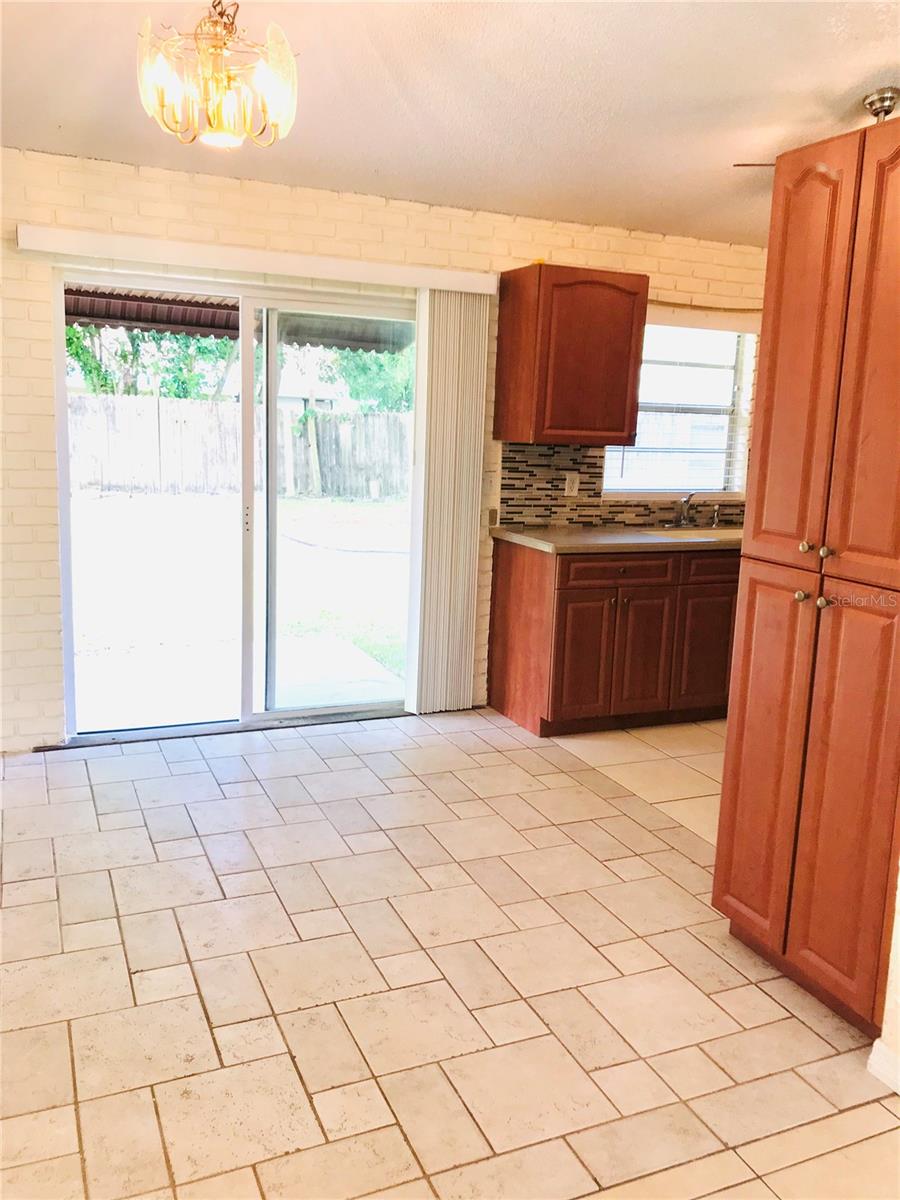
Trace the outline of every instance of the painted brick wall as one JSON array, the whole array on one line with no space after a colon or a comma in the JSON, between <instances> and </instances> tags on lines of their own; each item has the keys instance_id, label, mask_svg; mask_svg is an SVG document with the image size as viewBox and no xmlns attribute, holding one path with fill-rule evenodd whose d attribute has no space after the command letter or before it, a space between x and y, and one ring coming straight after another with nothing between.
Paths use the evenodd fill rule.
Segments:
<instances>
[{"instance_id":1,"label":"painted brick wall","mask_svg":"<svg viewBox=\"0 0 900 1200\"><path fill-rule=\"evenodd\" d=\"M373 196L336 193L4 149L2 191L2 384L4 397L2 559L2 748L9 751L58 740L63 732L63 687L57 485L51 326L51 268L47 262L15 251L15 223L20 222L385 262L498 272L539 258L560 263L649 273L653 301L704 307L758 308L761 302L765 255L762 249L673 236L428 205ZM500 504L500 446L491 440L496 304L492 316L488 393L475 673L477 702L484 701L491 569L488 510Z\"/></svg>"}]
</instances>

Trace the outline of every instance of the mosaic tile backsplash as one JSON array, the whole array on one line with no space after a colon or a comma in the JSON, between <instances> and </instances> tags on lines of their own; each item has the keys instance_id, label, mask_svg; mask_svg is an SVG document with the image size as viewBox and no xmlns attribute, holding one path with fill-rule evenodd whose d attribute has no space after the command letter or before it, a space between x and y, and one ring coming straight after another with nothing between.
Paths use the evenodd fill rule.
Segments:
<instances>
[{"instance_id":1,"label":"mosaic tile backsplash","mask_svg":"<svg viewBox=\"0 0 900 1200\"><path fill-rule=\"evenodd\" d=\"M505 525L656 526L673 520L675 504L637 498L625 500L604 500L602 494L605 449L580 446L547 446L507 443L503 445L499 523ZM722 526L739 526L743 524L744 506L743 501L721 502L719 522ZM697 499L695 510L699 526L712 524L714 502ZM579 495L572 497L565 496L565 473L575 471L580 474Z\"/></svg>"}]
</instances>

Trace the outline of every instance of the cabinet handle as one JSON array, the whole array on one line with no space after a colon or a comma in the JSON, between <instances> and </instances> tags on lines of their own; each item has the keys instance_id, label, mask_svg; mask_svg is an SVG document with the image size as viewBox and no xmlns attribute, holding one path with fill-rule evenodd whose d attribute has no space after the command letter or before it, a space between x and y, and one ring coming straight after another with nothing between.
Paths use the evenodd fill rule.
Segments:
<instances>
[{"instance_id":1,"label":"cabinet handle","mask_svg":"<svg viewBox=\"0 0 900 1200\"><path fill-rule=\"evenodd\" d=\"M617 603L617 599L614 597L612 598L611 598L609 602L612 607L615 607Z\"/></svg>"},{"instance_id":2,"label":"cabinet handle","mask_svg":"<svg viewBox=\"0 0 900 1200\"><path fill-rule=\"evenodd\" d=\"M794 594L794 599L798 602L802 602L810 598L810 593L801 590L797 590Z\"/></svg>"},{"instance_id":3,"label":"cabinet handle","mask_svg":"<svg viewBox=\"0 0 900 1200\"><path fill-rule=\"evenodd\" d=\"M817 597L816 604L817 608L824 610L826 608L835 604L837 602L832 598L827 598L824 596Z\"/></svg>"},{"instance_id":4,"label":"cabinet handle","mask_svg":"<svg viewBox=\"0 0 900 1200\"><path fill-rule=\"evenodd\" d=\"M799 543L799 551L803 553L809 552L815 548L814 544L804 540Z\"/></svg>"},{"instance_id":5,"label":"cabinet handle","mask_svg":"<svg viewBox=\"0 0 900 1200\"><path fill-rule=\"evenodd\" d=\"M626 596L626 597L623 598L622 603L627 606L630 602L630 598Z\"/></svg>"},{"instance_id":6,"label":"cabinet handle","mask_svg":"<svg viewBox=\"0 0 900 1200\"><path fill-rule=\"evenodd\" d=\"M618 568L618 573L623 576L626 572L626 569L623 565Z\"/></svg>"},{"instance_id":7,"label":"cabinet handle","mask_svg":"<svg viewBox=\"0 0 900 1200\"><path fill-rule=\"evenodd\" d=\"M823 560L828 557L833 556L836 552L831 548L823 544L819 549L819 555Z\"/></svg>"}]
</instances>

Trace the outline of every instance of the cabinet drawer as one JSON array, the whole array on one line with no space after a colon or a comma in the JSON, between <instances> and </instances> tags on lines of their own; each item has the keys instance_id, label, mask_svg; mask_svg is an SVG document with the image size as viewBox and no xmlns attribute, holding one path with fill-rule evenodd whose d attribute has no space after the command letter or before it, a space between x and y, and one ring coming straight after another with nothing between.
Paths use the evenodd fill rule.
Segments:
<instances>
[{"instance_id":1,"label":"cabinet drawer","mask_svg":"<svg viewBox=\"0 0 900 1200\"><path fill-rule=\"evenodd\" d=\"M560 555L557 576L557 588L581 587L588 588L604 584L626 583L631 584L672 584L677 582L677 567L674 555L656 554L632 554L618 557L603 554L591 555Z\"/></svg>"},{"instance_id":2,"label":"cabinet drawer","mask_svg":"<svg viewBox=\"0 0 900 1200\"><path fill-rule=\"evenodd\" d=\"M736 581L739 573L740 559L740 551L720 551L686 553L682 554L680 582L686 584L725 582Z\"/></svg>"}]
</instances>

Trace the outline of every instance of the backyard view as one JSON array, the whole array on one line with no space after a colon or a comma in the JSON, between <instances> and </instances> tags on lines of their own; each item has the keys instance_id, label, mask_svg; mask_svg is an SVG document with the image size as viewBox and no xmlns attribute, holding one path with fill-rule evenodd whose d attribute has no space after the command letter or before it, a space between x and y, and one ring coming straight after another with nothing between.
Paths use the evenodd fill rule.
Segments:
<instances>
[{"instance_id":1,"label":"backyard view","mask_svg":"<svg viewBox=\"0 0 900 1200\"><path fill-rule=\"evenodd\" d=\"M303 708L403 700L408 604L409 512L414 364L413 325L407 322L279 311L274 318L277 347L277 380L272 381L276 404L277 503L270 519L276 524L273 677L269 679L270 708Z\"/></svg>"},{"instance_id":2,"label":"backyard view","mask_svg":"<svg viewBox=\"0 0 900 1200\"><path fill-rule=\"evenodd\" d=\"M76 712L79 731L233 719L240 715L241 663L242 522L239 369L236 338L73 322L67 328L74 648ZM273 407L276 479L272 677L269 682L269 708L317 708L402 700L406 650L413 358L410 324L384 322L353 320L350 335L331 345L298 314L278 314L280 329ZM255 406L257 477L262 479L266 427L261 388ZM406 327L387 331L390 349L379 350L378 330L369 327Z\"/></svg>"}]
</instances>

